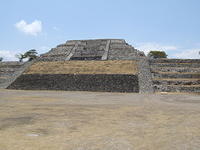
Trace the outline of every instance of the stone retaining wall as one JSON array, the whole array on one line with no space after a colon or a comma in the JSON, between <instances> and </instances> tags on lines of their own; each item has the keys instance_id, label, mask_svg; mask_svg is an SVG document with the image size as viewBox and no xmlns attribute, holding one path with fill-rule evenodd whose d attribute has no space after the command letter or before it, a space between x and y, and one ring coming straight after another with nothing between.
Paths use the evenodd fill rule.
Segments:
<instances>
[{"instance_id":1,"label":"stone retaining wall","mask_svg":"<svg viewBox=\"0 0 200 150\"><path fill-rule=\"evenodd\" d=\"M179 92L196 93L200 94L200 59L150 59L150 65L153 81L153 85L155 92Z\"/></svg>"},{"instance_id":2,"label":"stone retaining wall","mask_svg":"<svg viewBox=\"0 0 200 150\"><path fill-rule=\"evenodd\" d=\"M23 74L13 83L7 88L11 89L30 90L57 90L78 91L91 91L112 92L139 92L138 76L136 75L124 75L108 74L110 75L102 74L91 75L83 74L74 75L70 74Z\"/></svg>"},{"instance_id":3,"label":"stone retaining wall","mask_svg":"<svg viewBox=\"0 0 200 150\"><path fill-rule=\"evenodd\" d=\"M13 61L9 61L7 62L0 62L0 88L5 88L11 84L22 72L25 67L26 69L26 64L22 62Z\"/></svg>"}]
</instances>

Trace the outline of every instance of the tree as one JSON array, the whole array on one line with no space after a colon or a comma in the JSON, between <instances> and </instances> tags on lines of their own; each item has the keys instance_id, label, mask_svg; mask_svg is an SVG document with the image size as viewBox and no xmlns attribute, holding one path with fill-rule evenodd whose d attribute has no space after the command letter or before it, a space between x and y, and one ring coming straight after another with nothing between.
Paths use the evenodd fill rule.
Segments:
<instances>
[{"instance_id":1,"label":"tree","mask_svg":"<svg viewBox=\"0 0 200 150\"><path fill-rule=\"evenodd\" d=\"M24 59L28 58L28 61L32 61L32 60L37 58L38 57L37 54L38 54L36 50L34 49L32 49L28 51L23 54L19 53L21 54L16 55L16 57L20 60L18 61L23 62Z\"/></svg>"},{"instance_id":2,"label":"tree","mask_svg":"<svg viewBox=\"0 0 200 150\"><path fill-rule=\"evenodd\" d=\"M27 58L23 55L25 54L20 54L22 53L16 55L16 56L19 60L19 62L23 62L23 59Z\"/></svg>"},{"instance_id":3,"label":"tree","mask_svg":"<svg viewBox=\"0 0 200 150\"><path fill-rule=\"evenodd\" d=\"M38 54L36 50L34 49L32 49L26 52L25 53L24 55L26 59L27 58L30 60L28 61L32 61L32 60L37 58L38 57L37 54Z\"/></svg>"},{"instance_id":4,"label":"tree","mask_svg":"<svg viewBox=\"0 0 200 150\"><path fill-rule=\"evenodd\" d=\"M2 56L1 58L0 56L0 62L4 61L3 60Z\"/></svg>"},{"instance_id":5,"label":"tree","mask_svg":"<svg viewBox=\"0 0 200 150\"><path fill-rule=\"evenodd\" d=\"M167 54L163 51L151 51L148 53L148 57L156 59L159 58L167 58Z\"/></svg>"}]
</instances>

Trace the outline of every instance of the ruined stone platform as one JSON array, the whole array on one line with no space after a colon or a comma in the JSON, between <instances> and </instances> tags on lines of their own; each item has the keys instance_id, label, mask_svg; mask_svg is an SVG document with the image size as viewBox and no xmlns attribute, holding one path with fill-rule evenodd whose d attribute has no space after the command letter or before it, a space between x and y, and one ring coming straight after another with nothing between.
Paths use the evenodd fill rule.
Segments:
<instances>
[{"instance_id":1,"label":"ruined stone platform","mask_svg":"<svg viewBox=\"0 0 200 150\"><path fill-rule=\"evenodd\" d=\"M138 73L136 61L130 60L108 60L106 61L63 61L41 62L36 62L23 73L16 81L11 84L8 88L12 89L31 90L56 90L79 91L90 91L113 92L139 92L138 77Z\"/></svg>"},{"instance_id":2,"label":"ruined stone platform","mask_svg":"<svg viewBox=\"0 0 200 150\"><path fill-rule=\"evenodd\" d=\"M175 92L196 93L200 93L200 59L155 59L150 61L151 70L153 82L153 87L155 92Z\"/></svg>"},{"instance_id":3,"label":"ruined stone platform","mask_svg":"<svg viewBox=\"0 0 200 150\"><path fill-rule=\"evenodd\" d=\"M7 87L10 89L49 90L57 90L80 91L91 91L114 92L139 92L139 81L138 60L145 58L144 52L141 52L130 45L124 40L120 39L98 39L96 40L72 40L53 48L48 52L42 55L29 67L11 84Z\"/></svg>"},{"instance_id":4,"label":"ruined stone platform","mask_svg":"<svg viewBox=\"0 0 200 150\"><path fill-rule=\"evenodd\" d=\"M38 59L28 64L24 64L14 70L12 68L3 68L0 66L0 87L12 89L35 90L56 90L79 91L90 91L113 92L122 92L151 93L164 92L195 93L200 94L200 59L150 59L145 56L143 52L139 51L122 39L97 39L95 40L71 40L57 46L46 53L41 55ZM5 76L9 76L9 80L2 78Z\"/></svg>"}]
</instances>

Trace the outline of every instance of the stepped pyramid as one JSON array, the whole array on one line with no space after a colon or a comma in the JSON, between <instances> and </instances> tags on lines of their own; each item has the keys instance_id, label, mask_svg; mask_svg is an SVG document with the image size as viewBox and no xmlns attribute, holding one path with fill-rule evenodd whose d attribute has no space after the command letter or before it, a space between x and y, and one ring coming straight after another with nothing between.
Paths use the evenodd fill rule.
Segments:
<instances>
[{"instance_id":1,"label":"stepped pyramid","mask_svg":"<svg viewBox=\"0 0 200 150\"><path fill-rule=\"evenodd\" d=\"M144 53L137 50L133 47L125 42L125 40L117 39L99 39L95 40L79 40L67 41L66 43L59 45L55 48L51 49L48 53L43 54L40 58L38 58L34 64L27 68L25 72L7 88L13 89L46 90L59 90L82 91L95 91L118 92L139 92L139 83L138 76L139 72L137 59L145 57Z\"/></svg>"},{"instance_id":2,"label":"stepped pyramid","mask_svg":"<svg viewBox=\"0 0 200 150\"><path fill-rule=\"evenodd\" d=\"M58 61L65 60L117 60L126 59L130 60L139 57L145 57L144 53L137 50L133 47L125 42L125 40L115 39L100 39L96 40L78 40L68 41L64 44L59 45L55 48L52 49L47 53L41 56L40 60L45 61L53 61L60 60Z\"/></svg>"},{"instance_id":3,"label":"stepped pyramid","mask_svg":"<svg viewBox=\"0 0 200 150\"><path fill-rule=\"evenodd\" d=\"M116 92L130 92L151 93L156 92L195 93L200 94L200 59L150 59L145 56L143 52L139 51L121 39L98 39L96 40L72 40L53 48L48 52L42 55L36 60L28 64L27 63L23 64L18 63L13 65L8 63L0 63L0 88L31 90L56 90L79 91L93 91Z\"/></svg>"}]
</instances>

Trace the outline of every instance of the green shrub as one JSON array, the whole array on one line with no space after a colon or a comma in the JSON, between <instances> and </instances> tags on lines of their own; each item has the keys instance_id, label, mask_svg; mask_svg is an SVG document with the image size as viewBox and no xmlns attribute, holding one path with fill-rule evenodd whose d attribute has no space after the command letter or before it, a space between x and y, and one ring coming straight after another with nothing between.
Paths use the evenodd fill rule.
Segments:
<instances>
[{"instance_id":1,"label":"green shrub","mask_svg":"<svg viewBox=\"0 0 200 150\"><path fill-rule=\"evenodd\" d=\"M156 59L159 58L167 58L167 54L163 51L151 51L148 53L148 57Z\"/></svg>"},{"instance_id":2,"label":"green shrub","mask_svg":"<svg viewBox=\"0 0 200 150\"><path fill-rule=\"evenodd\" d=\"M0 62L4 60L2 59L4 58L0 57Z\"/></svg>"}]
</instances>

